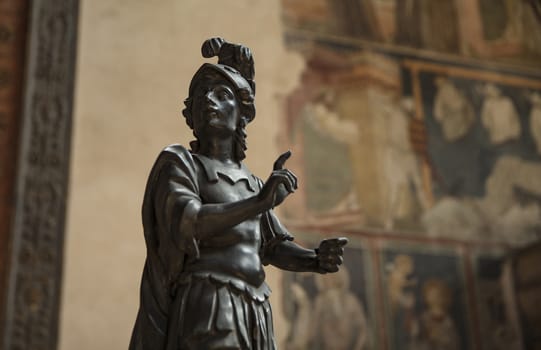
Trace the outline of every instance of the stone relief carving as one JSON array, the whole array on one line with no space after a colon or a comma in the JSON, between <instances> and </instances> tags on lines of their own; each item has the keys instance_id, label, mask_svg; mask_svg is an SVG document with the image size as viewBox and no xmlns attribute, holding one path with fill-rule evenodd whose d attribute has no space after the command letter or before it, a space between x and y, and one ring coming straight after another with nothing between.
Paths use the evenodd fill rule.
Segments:
<instances>
[{"instance_id":1,"label":"stone relief carving","mask_svg":"<svg viewBox=\"0 0 541 350\"><path fill-rule=\"evenodd\" d=\"M11 264L8 286L6 325L3 344L5 349L56 349L64 237L64 227L69 165L77 24L78 0L59 0L49 1L37 0L29 5L29 26L26 71L22 115L22 131L20 139L16 192L16 209L12 235Z\"/></svg>"}]
</instances>

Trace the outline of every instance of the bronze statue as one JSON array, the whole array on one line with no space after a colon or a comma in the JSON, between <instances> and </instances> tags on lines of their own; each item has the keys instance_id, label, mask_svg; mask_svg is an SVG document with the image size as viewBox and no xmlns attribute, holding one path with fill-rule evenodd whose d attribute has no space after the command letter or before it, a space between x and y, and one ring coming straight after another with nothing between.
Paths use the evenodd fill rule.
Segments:
<instances>
[{"instance_id":1,"label":"bronze statue","mask_svg":"<svg viewBox=\"0 0 541 350\"><path fill-rule=\"evenodd\" d=\"M293 238L278 220L273 212L298 186L295 175L282 167L291 154L287 151L278 158L268 179L264 182L252 174L242 162L246 149L246 125L255 118L254 62L250 50L245 46L229 43L218 37L204 41L202 51L203 57L219 56L218 64L204 63L195 74L191 82L183 114L196 139L188 150L179 145L171 145L161 152L152 169L147 184L142 211L147 254L141 285L139 310L130 345L130 350L226 349L276 349L269 300L270 290L265 282L264 265L271 264L285 270L325 273L338 271L347 238L325 239L316 250L306 249L294 243Z\"/></svg>"}]
</instances>

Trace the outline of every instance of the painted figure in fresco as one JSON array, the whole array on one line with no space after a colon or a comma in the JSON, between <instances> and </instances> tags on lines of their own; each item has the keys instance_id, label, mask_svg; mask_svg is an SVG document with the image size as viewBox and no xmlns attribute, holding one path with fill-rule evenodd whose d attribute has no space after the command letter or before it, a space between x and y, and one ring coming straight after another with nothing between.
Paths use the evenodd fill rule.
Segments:
<instances>
[{"instance_id":1,"label":"painted figure in fresco","mask_svg":"<svg viewBox=\"0 0 541 350\"><path fill-rule=\"evenodd\" d=\"M313 104L310 104L306 107L309 111L306 117L317 130L322 133L328 134L334 138L343 142L352 144L357 140L358 136L357 124L355 122L342 119L335 110L336 100L335 93L331 90L326 90L320 94Z\"/></svg>"},{"instance_id":2,"label":"painted figure in fresco","mask_svg":"<svg viewBox=\"0 0 541 350\"><path fill-rule=\"evenodd\" d=\"M358 125L353 121L342 118L336 110L336 96L332 90L323 91L312 101L305 106L302 113L302 128L305 153L305 163L313 175L307 182L308 206L315 216L322 215L329 215L355 212L359 210L359 204L352 176L351 153L358 140ZM326 159L325 163L320 161ZM338 167L341 171L337 172Z\"/></svg>"},{"instance_id":3,"label":"painted figure in fresco","mask_svg":"<svg viewBox=\"0 0 541 350\"><path fill-rule=\"evenodd\" d=\"M391 266L390 267L390 271L388 277L388 289L389 299L394 310L401 308L409 309L414 307L415 301L415 297L411 290L417 283L416 279L412 279L412 275L414 271L414 263L412 257L404 254L400 254L395 257Z\"/></svg>"},{"instance_id":4,"label":"painted figure in fresco","mask_svg":"<svg viewBox=\"0 0 541 350\"><path fill-rule=\"evenodd\" d=\"M435 79L435 83L437 88L433 111L435 119L441 124L443 135L447 142L453 142L458 140L465 136L470 130L475 120L475 116L473 107L471 103L463 93L454 85L452 81L445 77L441 76Z\"/></svg>"},{"instance_id":5,"label":"painted figure in fresco","mask_svg":"<svg viewBox=\"0 0 541 350\"><path fill-rule=\"evenodd\" d=\"M519 138L521 130L518 113L510 97L502 95L501 89L491 83L487 83L482 89L485 96L481 112L481 119L483 124L490 134L490 141L494 144L500 144L506 141L513 140Z\"/></svg>"},{"instance_id":6,"label":"painted figure in fresco","mask_svg":"<svg viewBox=\"0 0 541 350\"><path fill-rule=\"evenodd\" d=\"M532 105L530 113L530 131L533 137L536 147L537 152L541 155L541 93L536 91L531 93L528 97Z\"/></svg>"},{"instance_id":7,"label":"painted figure in fresco","mask_svg":"<svg viewBox=\"0 0 541 350\"><path fill-rule=\"evenodd\" d=\"M411 342L411 336L414 332L415 322L416 317L415 312L416 298L413 289L417 284L417 280L414 277L415 266L413 258L409 255L405 254L398 254L387 267L388 271L387 280L387 291L394 322L394 333L392 337L396 348L398 349Z\"/></svg>"},{"instance_id":8,"label":"painted figure in fresco","mask_svg":"<svg viewBox=\"0 0 541 350\"><path fill-rule=\"evenodd\" d=\"M479 258L478 263L483 262L483 268L478 267L476 275L478 289L477 298L477 305L479 309L479 315L481 327L481 334L483 341L483 350L517 350L522 348L519 343L519 338L509 318L507 311L503 293L501 286L502 272L502 260L491 258Z\"/></svg>"},{"instance_id":9,"label":"painted figure in fresco","mask_svg":"<svg viewBox=\"0 0 541 350\"><path fill-rule=\"evenodd\" d=\"M290 287L291 289L290 300L292 300L296 307L294 318L291 321L288 339L286 341L285 346L285 350L306 350L310 348L309 345L312 333L312 308L313 310L312 302L303 286L297 282L293 282Z\"/></svg>"},{"instance_id":10,"label":"painted figure in fresco","mask_svg":"<svg viewBox=\"0 0 541 350\"><path fill-rule=\"evenodd\" d=\"M539 239L539 232L541 232L541 176L541 163L534 161L527 161L515 156L505 155L498 159L485 183L485 194L482 198L468 197L459 198L451 197L444 197L429 211L423 216L423 222L428 232L443 236L450 236L466 238L471 237L481 237L485 239L491 239L506 240L515 244L519 243L524 244Z\"/></svg>"},{"instance_id":11,"label":"painted figure in fresco","mask_svg":"<svg viewBox=\"0 0 541 350\"><path fill-rule=\"evenodd\" d=\"M369 341L368 337L369 329L364 308L362 304L350 289L350 277L349 272L344 265L338 273L330 275L316 275L315 280L318 293L312 302L307 293L299 283L293 283L291 287L293 298L297 306L296 316L292 325L291 337L286 345L287 350L330 349L337 350L360 350L367 349Z\"/></svg>"},{"instance_id":12,"label":"painted figure in fresco","mask_svg":"<svg viewBox=\"0 0 541 350\"><path fill-rule=\"evenodd\" d=\"M331 275L320 275L316 276L316 284L319 292L314 301L312 323L312 349L358 350L366 349L368 341L367 337L369 332L366 318L366 314L362 305L350 289L349 273L346 267L342 267L338 273Z\"/></svg>"},{"instance_id":13,"label":"painted figure in fresco","mask_svg":"<svg viewBox=\"0 0 541 350\"><path fill-rule=\"evenodd\" d=\"M508 0L504 0L506 19L503 27L501 21L493 20L492 27L500 27L503 29L501 37L494 40L494 44L505 47L511 44L519 45L520 49L519 54L524 57L537 57L541 52L541 27L537 18L527 2ZM493 2L485 0L485 2L493 6ZM505 43L508 45L501 45Z\"/></svg>"},{"instance_id":14,"label":"painted figure in fresco","mask_svg":"<svg viewBox=\"0 0 541 350\"><path fill-rule=\"evenodd\" d=\"M418 321L418 325L414 327L413 342L410 348L413 350L460 350L460 338L454 322L449 312L449 309L452 303L452 293L450 288L442 279L430 279L423 283L423 300L426 306L425 310Z\"/></svg>"},{"instance_id":15,"label":"painted figure in fresco","mask_svg":"<svg viewBox=\"0 0 541 350\"><path fill-rule=\"evenodd\" d=\"M507 155L499 158L486 182L486 195L479 203L483 211L483 216L489 221L491 230L494 235L504 239L511 239L515 242L526 242L539 239L541 216L541 171L541 163L534 161L527 161L515 156Z\"/></svg>"},{"instance_id":16,"label":"painted figure in fresco","mask_svg":"<svg viewBox=\"0 0 541 350\"><path fill-rule=\"evenodd\" d=\"M275 349L271 311L268 299L270 291L265 281L264 265L270 264L286 270L325 273L338 271L347 238L325 239L317 249L305 249L294 243L293 238L277 219L272 210L297 188L297 178L283 166L290 154L286 152L278 158L268 179L263 181L253 175L243 163L246 147L246 125L255 118L254 96L255 92L253 57L248 47L228 43L219 37L205 41L201 50L205 58L219 56L218 64L204 63L195 74L191 82L183 114L196 139L188 150L179 145L169 146L161 152L149 176L143 204L143 222L147 253L141 286L141 302L130 345L130 350L227 349Z\"/></svg>"},{"instance_id":17,"label":"painted figure in fresco","mask_svg":"<svg viewBox=\"0 0 541 350\"><path fill-rule=\"evenodd\" d=\"M386 125L393 125L386 130L382 155L387 183L387 197L384 227L389 230L395 228L397 221L406 222L415 222L420 208L422 212L426 208L419 161L411 143L409 130L410 122L413 117L414 103L412 98L406 97L381 108L385 111Z\"/></svg>"}]
</instances>

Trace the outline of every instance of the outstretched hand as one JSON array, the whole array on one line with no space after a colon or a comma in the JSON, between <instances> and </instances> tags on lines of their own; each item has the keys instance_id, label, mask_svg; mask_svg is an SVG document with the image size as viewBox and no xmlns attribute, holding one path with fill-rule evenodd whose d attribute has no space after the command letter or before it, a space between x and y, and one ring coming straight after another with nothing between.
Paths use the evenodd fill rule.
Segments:
<instances>
[{"instance_id":1,"label":"outstretched hand","mask_svg":"<svg viewBox=\"0 0 541 350\"><path fill-rule=\"evenodd\" d=\"M339 265L343 264L343 255L344 251L343 247L348 243L348 239L343 237L338 238L326 239L320 242L319 248L316 249L318 267L320 273L337 272L339 269Z\"/></svg>"},{"instance_id":2,"label":"outstretched hand","mask_svg":"<svg viewBox=\"0 0 541 350\"><path fill-rule=\"evenodd\" d=\"M263 186L259 195L261 200L262 200L268 204L269 208L272 208L282 203L288 195L294 192L297 188L297 178L290 170L282 168L291 155L289 150L278 157L274 164L272 172L268 179Z\"/></svg>"}]
</instances>

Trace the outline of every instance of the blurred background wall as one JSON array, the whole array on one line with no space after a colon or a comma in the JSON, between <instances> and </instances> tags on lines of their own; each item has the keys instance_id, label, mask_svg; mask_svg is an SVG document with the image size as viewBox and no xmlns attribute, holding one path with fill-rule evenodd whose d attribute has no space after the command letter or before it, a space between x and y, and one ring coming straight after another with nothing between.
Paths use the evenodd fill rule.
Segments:
<instances>
[{"instance_id":1,"label":"blurred background wall","mask_svg":"<svg viewBox=\"0 0 541 350\"><path fill-rule=\"evenodd\" d=\"M541 216L541 59L541 26L527 2L510 1L342 0L231 1L226 4L213 1L97 0L81 2L70 192L66 238L60 336L60 349L126 349L137 310L139 281L145 253L139 209L148 172L160 149L171 143L187 144L192 138L180 114L191 76L202 62L199 52L202 41L216 34L251 47L255 55L258 116L248 128L248 167L264 178L277 154L290 147L295 155L288 163L300 179L301 187L279 213L293 233L308 246L320 238L340 234L351 238L344 271L334 276L317 277L301 274L283 274L271 269L269 275L278 344L287 349L519 349L519 335L505 306L501 282L504 258L513 250L540 240Z\"/></svg>"}]
</instances>

